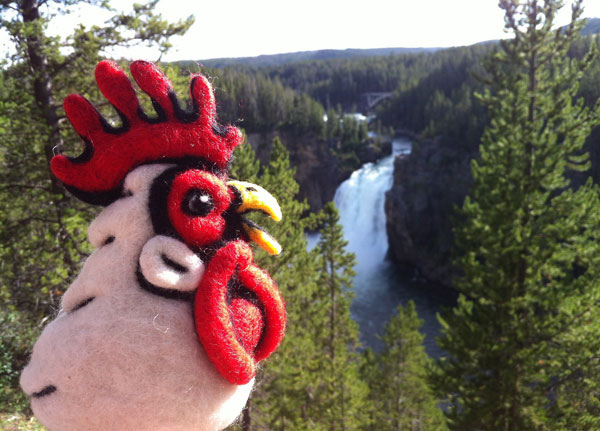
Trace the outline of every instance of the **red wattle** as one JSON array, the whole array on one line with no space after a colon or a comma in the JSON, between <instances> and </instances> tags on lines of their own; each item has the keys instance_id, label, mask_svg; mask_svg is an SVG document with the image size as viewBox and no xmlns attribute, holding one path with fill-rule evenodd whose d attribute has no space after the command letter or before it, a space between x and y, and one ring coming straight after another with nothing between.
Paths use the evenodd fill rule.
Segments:
<instances>
[{"instance_id":1,"label":"red wattle","mask_svg":"<svg viewBox=\"0 0 600 431\"><path fill-rule=\"evenodd\" d=\"M277 287L268 274L252 263L252 253L248 244L239 240L230 243L218 250L209 263L197 293L194 308L196 328L199 338L209 358L223 377L233 384L246 384L255 376L257 362L267 357L279 346L284 334L286 317L285 308ZM243 298L235 298L228 302L228 283L234 275L243 287L252 293L258 302L258 306Z\"/></svg>"}]
</instances>

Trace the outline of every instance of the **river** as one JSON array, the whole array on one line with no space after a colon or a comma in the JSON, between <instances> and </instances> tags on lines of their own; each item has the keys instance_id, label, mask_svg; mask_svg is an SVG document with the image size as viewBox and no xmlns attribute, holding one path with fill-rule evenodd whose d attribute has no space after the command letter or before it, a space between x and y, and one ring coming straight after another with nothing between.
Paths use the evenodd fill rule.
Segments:
<instances>
[{"instance_id":1,"label":"river","mask_svg":"<svg viewBox=\"0 0 600 431\"><path fill-rule=\"evenodd\" d=\"M413 274L399 274L387 258L388 244L384 206L385 202L385 194L392 186L394 160L396 156L410 154L411 142L406 139L395 139L392 144L393 154L375 163L366 163L337 188L334 200L340 212L340 219L348 245L347 250L355 254L357 262L354 284L355 298L351 308L352 316L360 325L361 340L364 345L379 349L383 345L377 336L383 333L385 324L395 312L398 305L404 305L410 300L414 301L420 318L425 320L421 330L425 337L425 347L428 354L434 357L439 356L440 351L434 341L440 327L436 317L441 305L448 302L445 298L436 295L437 288L415 278Z\"/></svg>"}]
</instances>

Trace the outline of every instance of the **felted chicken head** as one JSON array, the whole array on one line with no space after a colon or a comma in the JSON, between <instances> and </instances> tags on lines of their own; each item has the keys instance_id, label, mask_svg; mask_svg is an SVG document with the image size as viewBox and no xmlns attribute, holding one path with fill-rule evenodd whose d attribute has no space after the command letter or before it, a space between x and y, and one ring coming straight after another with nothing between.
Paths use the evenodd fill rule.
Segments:
<instances>
[{"instance_id":1,"label":"felted chicken head","mask_svg":"<svg viewBox=\"0 0 600 431\"><path fill-rule=\"evenodd\" d=\"M86 261L80 273L62 297L60 314L44 329L21 376L21 387L31 398L32 409L40 421L52 430L221 430L231 423L243 409L253 384L258 362L268 357L281 343L285 327L285 309L279 290L268 274L255 265L249 242L254 241L274 255L281 249L275 240L243 215L256 209L279 221L281 212L274 197L257 185L228 179L228 167L234 148L242 142L242 135L236 127L221 127L217 122L213 88L203 75L192 76L190 87L191 103L182 108L167 77L153 64L141 61L132 63L131 72L140 89L150 97L155 113L144 112L128 77L113 61L102 61L96 68L97 85L121 118L118 128L107 121L85 98L70 94L63 103L67 116L84 143L84 153L74 158L59 154L52 159L51 170L75 196L86 202L106 206L88 228L88 237L95 250Z\"/></svg>"}]
</instances>

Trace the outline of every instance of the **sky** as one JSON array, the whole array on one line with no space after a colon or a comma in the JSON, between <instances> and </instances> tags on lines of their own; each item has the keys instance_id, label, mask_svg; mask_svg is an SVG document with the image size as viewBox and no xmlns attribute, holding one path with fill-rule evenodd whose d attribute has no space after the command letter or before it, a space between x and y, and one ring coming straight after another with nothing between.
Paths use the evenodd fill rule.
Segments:
<instances>
[{"instance_id":1,"label":"sky","mask_svg":"<svg viewBox=\"0 0 600 431\"><path fill-rule=\"evenodd\" d=\"M407 47L443 47L468 45L483 41L508 37L503 28L503 13L498 7L498 0L305 0L301 1L279 0L161 0L156 8L165 18L172 21L194 15L197 20L185 36L172 38L173 47L167 55L162 57L162 61L193 60L227 57L239 57L324 49ZM86 25L101 24L109 15L89 5L85 5L64 16L57 16L50 24L49 31L54 34L64 34L80 21ZM140 47L108 53L112 56L133 59L158 60L158 51ZM585 17L600 17L600 0L584 0ZM112 0L112 6L125 10L130 10L133 0ZM566 24L570 17L570 9L567 5L559 15L558 24ZM1 50L5 50L7 46L0 35Z\"/></svg>"}]
</instances>

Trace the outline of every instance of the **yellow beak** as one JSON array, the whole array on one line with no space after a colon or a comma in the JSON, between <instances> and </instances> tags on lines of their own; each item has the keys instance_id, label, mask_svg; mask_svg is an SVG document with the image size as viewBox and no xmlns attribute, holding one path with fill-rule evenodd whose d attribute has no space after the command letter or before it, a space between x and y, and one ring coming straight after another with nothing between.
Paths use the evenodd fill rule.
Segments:
<instances>
[{"instance_id":1,"label":"yellow beak","mask_svg":"<svg viewBox=\"0 0 600 431\"><path fill-rule=\"evenodd\" d=\"M250 239L255 242L268 253L272 255L277 255L281 253L282 249L281 245L269 234L263 229L259 226L251 221L244 218L242 222L243 227Z\"/></svg>"},{"instance_id":2,"label":"yellow beak","mask_svg":"<svg viewBox=\"0 0 600 431\"><path fill-rule=\"evenodd\" d=\"M276 221L280 221L282 217L281 210L277 201L272 195L263 188L257 185L247 182L233 180L227 182L228 185L236 190L241 198L241 205L235 210L239 213L244 213L250 211L261 211L269 215Z\"/></svg>"},{"instance_id":3,"label":"yellow beak","mask_svg":"<svg viewBox=\"0 0 600 431\"><path fill-rule=\"evenodd\" d=\"M276 221L280 221L282 217L282 213L279 205L274 197L263 188L257 185L247 182L233 180L226 183L234 189L239 198L238 206L235 211L240 214L243 214L250 211L260 211L268 215ZM242 218L243 227L248 237L271 255L276 255L280 253L282 249L279 243L261 227L246 218Z\"/></svg>"}]
</instances>

